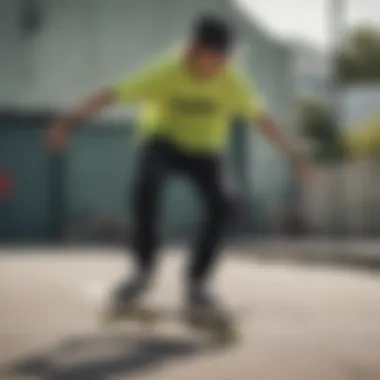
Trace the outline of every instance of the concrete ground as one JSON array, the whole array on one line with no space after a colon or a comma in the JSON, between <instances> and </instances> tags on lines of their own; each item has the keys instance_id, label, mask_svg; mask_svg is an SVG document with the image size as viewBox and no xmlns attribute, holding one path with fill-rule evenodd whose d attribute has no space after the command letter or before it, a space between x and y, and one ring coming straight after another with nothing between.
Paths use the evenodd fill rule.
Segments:
<instances>
[{"instance_id":1,"label":"concrete ground","mask_svg":"<svg viewBox=\"0 0 380 380\"><path fill-rule=\"evenodd\" d=\"M99 325L98 313L108 290L127 268L121 251L115 249L81 250L15 249L0 249L0 380L34 379L67 380L143 379L190 380L207 378L224 380L380 380L380 278L373 274L345 269L299 266L283 263L266 263L244 257L226 256L215 279L215 289L239 318L242 341L235 346L219 349L211 346L204 337L192 333L180 324L169 321L153 331L130 325L108 330ZM179 305L182 287L180 281L185 257L169 252L162 261L156 287L149 296L152 302L174 308Z\"/></svg>"}]
</instances>

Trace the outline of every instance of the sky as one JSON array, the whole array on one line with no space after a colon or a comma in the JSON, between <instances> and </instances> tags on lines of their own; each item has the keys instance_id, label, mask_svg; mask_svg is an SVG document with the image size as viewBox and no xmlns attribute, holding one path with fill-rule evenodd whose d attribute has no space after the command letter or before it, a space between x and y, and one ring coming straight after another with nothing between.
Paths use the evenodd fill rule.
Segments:
<instances>
[{"instance_id":1,"label":"sky","mask_svg":"<svg viewBox=\"0 0 380 380\"><path fill-rule=\"evenodd\" d=\"M320 47L328 47L331 40L331 22L329 18L331 2L331 0L236 0L241 6L253 12L256 17L268 28L278 36L286 39L302 37ZM350 26L365 23L380 24L380 0L346 0L344 16L345 23Z\"/></svg>"}]
</instances>

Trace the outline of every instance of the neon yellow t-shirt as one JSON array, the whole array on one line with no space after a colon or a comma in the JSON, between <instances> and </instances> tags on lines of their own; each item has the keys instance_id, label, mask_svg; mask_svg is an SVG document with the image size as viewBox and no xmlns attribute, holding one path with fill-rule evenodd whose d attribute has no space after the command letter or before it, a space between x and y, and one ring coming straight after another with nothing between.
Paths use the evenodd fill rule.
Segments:
<instances>
[{"instance_id":1,"label":"neon yellow t-shirt","mask_svg":"<svg viewBox=\"0 0 380 380\"><path fill-rule=\"evenodd\" d=\"M118 101L122 104L140 104L144 106L141 118L141 129L143 136L160 136L174 143L178 148L192 152L217 152L223 150L227 144L232 118L239 118L250 119L260 116L264 111L263 104L254 88L250 87L232 68L226 69L215 77L211 79L202 79L192 76L181 59L175 59L159 64L134 78L116 85L115 90Z\"/></svg>"}]
</instances>

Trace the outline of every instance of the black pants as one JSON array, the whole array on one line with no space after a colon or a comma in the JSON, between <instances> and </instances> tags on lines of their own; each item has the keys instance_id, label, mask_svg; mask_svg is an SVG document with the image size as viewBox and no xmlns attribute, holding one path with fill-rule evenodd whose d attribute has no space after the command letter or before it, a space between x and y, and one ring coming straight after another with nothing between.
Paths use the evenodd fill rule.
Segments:
<instances>
[{"instance_id":1,"label":"black pants","mask_svg":"<svg viewBox=\"0 0 380 380\"><path fill-rule=\"evenodd\" d=\"M142 154L133 188L133 241L137 264L140 270L149 272L154 268L155 256L158 243L158 236L159 215L163 185L170 174L177 173L186 175L195 185L204 204L205 219L193 253L188 275L190 281L197 281L201 282L206 279L216 259L228 216L229 211L229 197L224 187L224 180L222 171L223 163L222 158L217 156L186 155L167 142L156 140L148 143L143 148Z\"/></svg>"}]
</instances>

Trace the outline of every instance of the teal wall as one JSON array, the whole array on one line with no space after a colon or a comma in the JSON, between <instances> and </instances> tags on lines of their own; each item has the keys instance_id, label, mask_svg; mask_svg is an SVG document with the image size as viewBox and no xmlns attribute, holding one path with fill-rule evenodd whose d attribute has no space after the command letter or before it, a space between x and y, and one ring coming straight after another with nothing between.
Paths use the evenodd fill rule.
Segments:
<instances>
[{"instance_id":1,"label":"teal wall","mask_svg":"<svg viewBox=\"0 0 380 380\"><path fill-rule=\"evenodd\" d=\"M130 199L134 168L139 158L136 149L133 128L129 128L124 125L101 125L84 127L72 141L68 151L62 156L49 156L44 146L45 129L41 127L41 123L26 122L14 125L0 127L0 171L10 173L14 176L16 191L11 200L0 204L0 241L23 241L57 239L62 232L74 228L78 234L84 236L90 232L96 218L102 215L109 215L123 226L130 221ZM164 194L163 221L162 225L164 234L174 237L187 236L200 216L199 211L198 199L194 190L184 179L175 177L171 181ZM244 156L246 142L242 129L236 126L227 163L239 190L244 193L247 189Z\"/></svg>"},{"instance_id":2,"label":"teal wall","mask_svg":"<svg viewBox=\"0 0 380 380\"><path fill-rule=\"evenodd\" d=\"M83 129L74 140L67 157L66 176L66 221L77 220L96 217L103 214L107 215L112 214L121 224L130 223L131 219L131 193L135 167L138 163L139 157L133 136L133 128L122 128L116 126L107 128L100 127ZM180 237L189 234L189 229L193 229L196 222L201 216L198 197L194 189L187 179L179 176L172 176L163 194L164 203L162 210L162 225L163 233L172 237ZM240 180L244 175L242 149L243 141L241 131L237 125L227 162L230 172L235 171L234 179L239 183L244 183Z\"/></svg>"},{"instance_id":3,"label":"teal wall","mask_svg":"<svg viewBox=\"0 0 380 380\"><path fill-rule=\"evenodd\" d=\"M72 143L67 159L67 168L66 217L67 221L84 217L93 219L101 215L112 215L120 224L130 223L131 211L131 192L135 168L138 163L139 157L133 136L132 129L113 127L109 128L89 128L79 133ZM184 233L197 215L197 200L189 184L178 178L173 178L164 193L165 204L162 211L163 231L172 236L177 236Z\"/></svg>"},{"instance_id":4,"label":"teal wall","mask_svg":"<svg viewBox=\"0 0 380 380\"><path fill-rule=\"evenodd\" d=\"M46 152L43 148L42 139L42 130L33 128L28 129L22 128L4 128L0 130L0 171L12 174L15 185L15 192L12 198L6 202L0 202L0 240L38 240L44 238L49 230L49 225L48 202L49 198L48 179L49 163Z\"/></svg>"}]
</instances>

